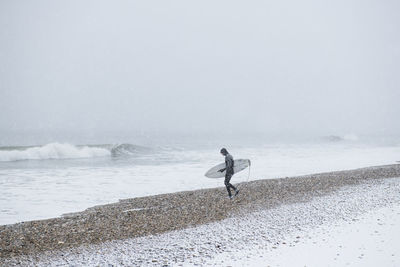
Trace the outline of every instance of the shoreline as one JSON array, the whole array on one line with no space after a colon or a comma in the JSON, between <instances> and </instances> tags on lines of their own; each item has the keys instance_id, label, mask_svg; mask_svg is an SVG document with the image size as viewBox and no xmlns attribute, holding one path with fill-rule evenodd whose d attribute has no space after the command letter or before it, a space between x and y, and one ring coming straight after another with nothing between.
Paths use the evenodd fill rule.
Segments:
<instances>
[{"instance_id":1,"label":"shoreline","mask_svg":"<svg viewBox=\"0 0 400 267\"><path fill-rule=\"evenodd\" d=\"M332 172L287 178L259 180L238 184L241 191L240 196L233 201L226 198L225 188L204 189L122 200L116 203L92 207L82 212L72 213L59 218L13 224L0 226L0 260L21 255L27 255L56 250L75 248L82 245L100 244L104 242L160 234L215 222L247 213L270 209L286 204L306 202L320 196L328 195L345 186L359 185L372 180L381 180L387 178L400 177L400 165L396 164L343 171Z\"/></svg>"}]
</instances>

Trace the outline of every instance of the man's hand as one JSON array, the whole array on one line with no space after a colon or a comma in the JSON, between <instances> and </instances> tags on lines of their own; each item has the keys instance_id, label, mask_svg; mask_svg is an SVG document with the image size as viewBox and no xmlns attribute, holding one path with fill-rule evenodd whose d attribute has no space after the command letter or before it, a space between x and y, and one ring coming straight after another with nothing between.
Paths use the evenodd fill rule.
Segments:
<instances>
[{"instance_id":1,"label":"man's hand","mask_svg":"<svg viewBox=\"0 0 400 267\"><path fill-rule=\"evenodd\" d=\"M225 168L221 169L217 172L221 172L221 173L225 171L227 169Z\"/></svg>"}]
</instances>

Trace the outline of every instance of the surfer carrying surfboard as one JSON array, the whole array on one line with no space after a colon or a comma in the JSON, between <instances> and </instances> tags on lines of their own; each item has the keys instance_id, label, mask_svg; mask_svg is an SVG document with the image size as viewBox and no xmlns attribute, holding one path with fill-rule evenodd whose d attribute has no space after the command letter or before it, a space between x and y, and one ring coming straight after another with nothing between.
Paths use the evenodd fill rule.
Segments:
<instances>
[{"instance_id":1,"label":"surfer carrying surfboard","mask_svg":"<svg viewBox=\"0 0 400 267\"><path fill-rule=\"evenodd\" d=\"M238 189L233 186L230 182L231 179L234 173L234 161L232 155L229 154L226 148L222 148L220 151L220 152L224 157L225 155L225 168L219 170L221 173L225 171L226 170L225 178L224 183L228 192L228 195L231 200L233 197L230 189L232 188L235 192L235 196L238 195L239 191Z\"/></svg>"}]
</instances>

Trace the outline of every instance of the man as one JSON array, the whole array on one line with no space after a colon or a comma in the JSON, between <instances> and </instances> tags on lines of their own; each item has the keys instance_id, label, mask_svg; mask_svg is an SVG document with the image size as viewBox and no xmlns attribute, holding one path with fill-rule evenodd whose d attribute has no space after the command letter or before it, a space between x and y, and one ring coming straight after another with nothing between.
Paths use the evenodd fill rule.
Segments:
<instances>
[{"instance_id":1,"label":"man","mask_svg":"<svg viewBox=\"0 0 400 267\"><path fill-rule=\"evenodd\" d=\"M234 162L233 158L228 152L225 148L222 148L220 152L224 157L225 155L225 161L226 167L220 170L219 171L219 172L223 172L226 170L225 178L224 183L228 192L228 195L231 200L233 197L230 189L232 188L235 192L235 196L238 195L239 191L230 183L231 177L233 176L234 172Z\"/></svg>"}]
</instances>

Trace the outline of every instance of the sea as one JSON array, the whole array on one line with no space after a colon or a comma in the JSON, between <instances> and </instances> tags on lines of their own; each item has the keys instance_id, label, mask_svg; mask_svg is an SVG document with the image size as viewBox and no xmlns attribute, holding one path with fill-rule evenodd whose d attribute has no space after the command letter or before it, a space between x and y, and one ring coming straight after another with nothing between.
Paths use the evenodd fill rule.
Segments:
<instances>
[{"instance_id":1,"label":"sea","mask_svg":"<svg viewBox=\"0 0 400 267\"><path fill-rule=\"evenodd\" d=\"M84 210L92 206L116 202L122 199L224 186L223 179L211 179L204 176L207 170L225 160L219 152L222 147L226 147L235 159L251 159L251 167L233 176L232 184L255 180L290 177L308 174L400 163L400 136L361 136L354 134L321 136L302 138L286 138L248 135L243 137L221 136L186 135L173 138L124 138L119 142L94 142L59 142L55 141L39 144L15 144L7 145L2 142L0 148L0 224L2 225L34 220L46 219Z\"/></svg>"}]
</instances>

